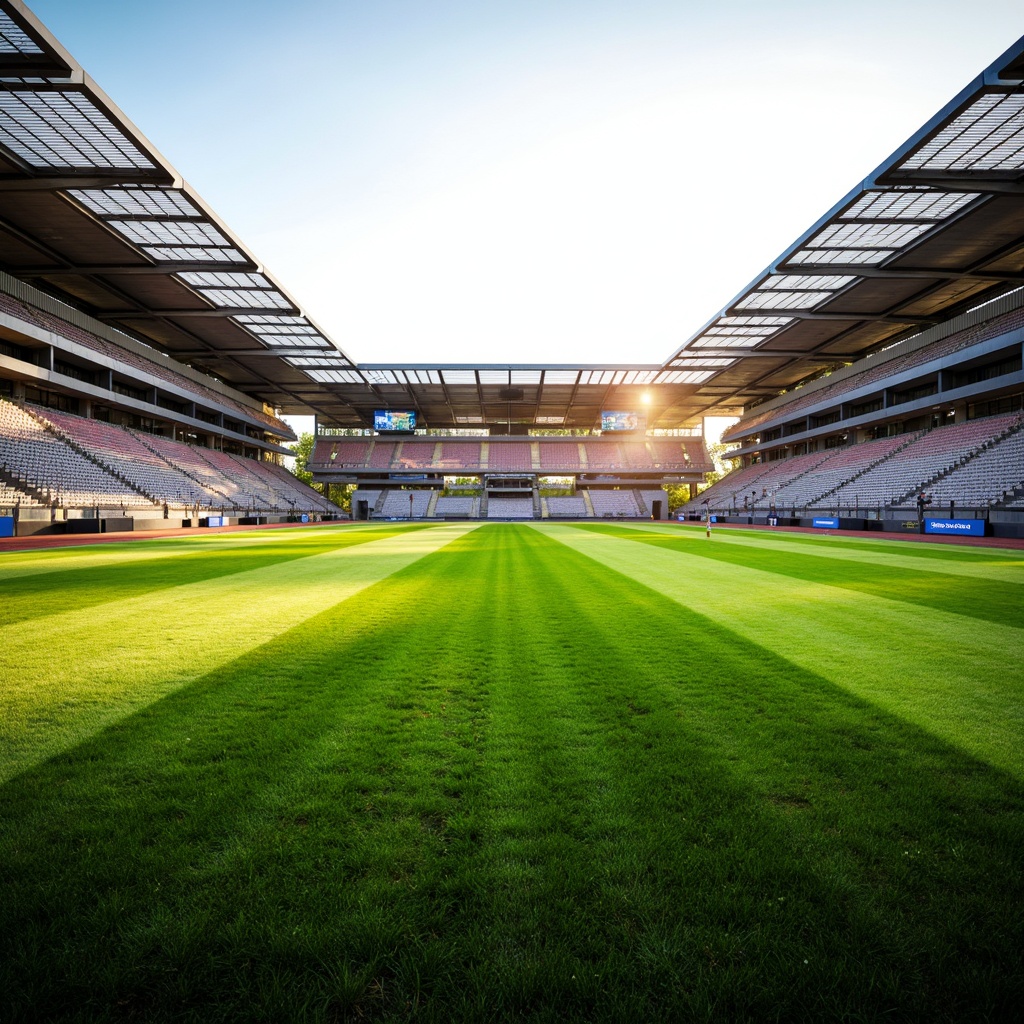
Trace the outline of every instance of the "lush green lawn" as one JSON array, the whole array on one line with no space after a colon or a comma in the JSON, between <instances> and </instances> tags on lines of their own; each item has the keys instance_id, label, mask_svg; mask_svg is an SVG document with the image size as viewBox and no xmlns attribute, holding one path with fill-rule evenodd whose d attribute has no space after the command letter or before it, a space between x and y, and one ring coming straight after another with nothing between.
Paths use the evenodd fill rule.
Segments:
<instances>
[{"instance_id":1,"label":"lush green lawn","mask_svg":"<svg viewBox=\"0 0 1024 1024\"><path fill-rule=\"evenodd\" d=\"M741 532L715 534L672 526L466 525L423 527L373 525L205 537L0 557L0 1021L107 1020L963 1021L1015 1019L1024 999L1024 559L1019 552Z\"/></svg>"}]
</instances>

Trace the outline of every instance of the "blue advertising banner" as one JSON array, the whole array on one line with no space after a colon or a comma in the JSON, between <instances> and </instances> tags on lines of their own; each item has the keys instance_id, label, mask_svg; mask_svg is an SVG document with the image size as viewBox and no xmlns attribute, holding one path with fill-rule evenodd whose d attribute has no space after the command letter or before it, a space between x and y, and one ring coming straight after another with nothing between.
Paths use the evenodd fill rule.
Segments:
<instances>
[{"instance_id":1,"label":"blue advertising banner","mask_svg":"<svg viewBox=\"0 0 1024 1024\"><path fill-rule=\"evenodd\" d=\"M224 517L218 516L211 516L207 518L207 527L220 527L224 525Z\"/></svg>"},{"instance_id":2,"label":"blue advertising banner","mask_svg":"<svg viewBox=\"0 0 1024 1024\"><path fill-rule=\"evenodd\" d=\"M977 519L947 519L925 518L925 533L932 534L951 534L969 536L985 536L985 521Z\"/></svg>"},{"instance_id":3,"label":"blue advertising banner","mask_svg":"<svg viewBox=\"0 0 1024 1024\"><path fill-rule=\"evenodd\" d=\"M309 520L309 515L304 513L300 516L300 521L303 523L307 523L311 520Z\"/></svg>"},{"instance_id":4,"label":"blue advertising banner","mask_svg":"<svg viewBox=\"0 0 1024 1024\"><path fill-rule=\"evenodd\" d=\"M0 537L14 537L14 518L11 516L0 516Z\"/></svg>"},{"instance_id":5,"label":"blue advertising banner","mask_svg":"<svg viewBox=\"0 0 1024 1024\"><path fill-rule=\"evenodd\" d=\"M840 524L838 517L814 517L812 521L813 528L838 529Z\"/></svg>"}]
</instances>

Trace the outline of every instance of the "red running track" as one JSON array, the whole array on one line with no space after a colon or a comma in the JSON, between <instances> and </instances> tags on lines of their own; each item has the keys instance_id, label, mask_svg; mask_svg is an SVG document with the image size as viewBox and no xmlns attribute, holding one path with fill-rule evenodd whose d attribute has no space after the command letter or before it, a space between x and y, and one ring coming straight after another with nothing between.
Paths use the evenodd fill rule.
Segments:
<instances>
[{"instance_id":1,"label":"red running track","mask_svg":"<svg viewBox=\"0 0 1024 1024\"><path fill-rule=\"evenodd\" d=\"M1024 538L977 537L961 536L857 530L817 529L810 527L772 527L748 524L712 524L712 536L716 531L729 530L754 530L771 533L798 533L825 536L838 536L884 540L892 540L943 544L961 546L994 547L1009 549L1024 549ZM706 530L705 524L697 522L678 523L679 526Z\"/></svg>"},{"instance_id":2,"label":"red running track","mask_svg":"<svg viewBox=\"0 0 1024 1024\"><path fill-rule=\"evenodd\" d=\"M347 520L334 522L302 524L290 523L180 529L102 534L79 534L14 538L0 538L0 554L6 551L16 551L119 542L125 542L192 535L210 536L225 532L239 532L285 528L296 529L315 527L344 527L352 523ZM858 530L825 530L806 527L772 527L744 524L713 524L712 535L722 530L754 530L771 533L796 533L850 537L874 540L892 540L978 547L992 547L1024 551L1024 538L973 537L890 533ZM667 519L664 525L677 525L681 528L705 530L704 524L695 522L679 523ZM601 520L580 520L584 522L601 522ZM634 523L650 520L628 520Z\"/></svg>"}]
</instances>

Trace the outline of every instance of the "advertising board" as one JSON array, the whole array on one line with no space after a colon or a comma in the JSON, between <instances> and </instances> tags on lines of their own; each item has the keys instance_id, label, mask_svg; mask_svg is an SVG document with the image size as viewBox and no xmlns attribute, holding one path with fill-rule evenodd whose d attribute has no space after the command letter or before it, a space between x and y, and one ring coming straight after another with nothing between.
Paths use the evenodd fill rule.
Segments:
<instances>
[{"instance_id":1,"label":"advertising board","mask_svg":"<svg viewBox=\"0 0 1024 1024\"><path fill-rule=\"evenodd\" d=\"M971 536L985 536L985 520L976 519L925 518L925 534L937 534Z\"/></svg>"}]
</instances>

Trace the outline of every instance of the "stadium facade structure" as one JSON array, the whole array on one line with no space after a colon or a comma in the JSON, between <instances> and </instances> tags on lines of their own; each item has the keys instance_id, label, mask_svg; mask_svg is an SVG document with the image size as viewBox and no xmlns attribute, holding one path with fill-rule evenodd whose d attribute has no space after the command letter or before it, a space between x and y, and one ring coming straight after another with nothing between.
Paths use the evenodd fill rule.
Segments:
<instances>
[{"instance_id":1,"label":"stadium facade structure","mask_svg":"<svg viewBox=\"0 0 1024 1024\"><path fill-rule=\"evenodd\" d=\"M860 525L896 525L913 515L912 496L926 486L957 513L984 517L994 532L1019 532L1024 515L1024 373L1024 40L1017 42L660 365L358 365L310 318L19 0L0 0L0 510L18 510L19 525L68 519L125 524L215 517L335 515L339 509L283 472L278 463L293 435L281 415L314 414L319 435L311 467L319 483L356 483L367 516L650 515L665 483L699 483L710 465L700 437L704 415L742 415L726 439L737 442L737 470L686 508L745 520L773 513L798 523L825 509ZM372 435L375 410L415 411L420 431L404 436ZM602 411L642 411L649 432L598 436ZM537 488L545 476L570 477L577 493L548 501ZM477 481L473 491L440 493L452 476ZM553 428L590 432L586 437L533 436Z\"/></svg>"}]
</instances>

